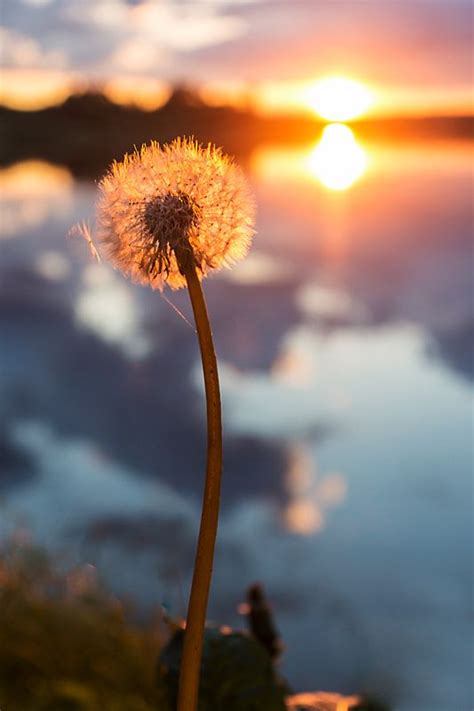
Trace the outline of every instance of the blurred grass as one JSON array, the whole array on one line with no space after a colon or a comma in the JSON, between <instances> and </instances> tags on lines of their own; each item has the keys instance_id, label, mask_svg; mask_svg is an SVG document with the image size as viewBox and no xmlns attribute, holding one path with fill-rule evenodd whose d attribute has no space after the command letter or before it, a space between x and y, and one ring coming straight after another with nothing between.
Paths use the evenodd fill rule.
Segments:
<instances>
[{"instance_id":1,"label":"blurred grass","mask_svg":"<svg viewBox=\"0 0 474 711\"><path fill-rule=\"evenodd\" d=\"M158 618L145 629L133 624L126 605L106 591L98 582L95 567L87 565L69 569L50 558L46 552L28 542L10 542L0 548L0 711L169 711L176 706L177 687L182 648L182 630L171 625L167 629ZM264 647L248 634L208 629L204 646L199 711L285 711L285 688L275 674L271 660Z\"/></svg>"},{"instance_id":2,"label":"blurred grass","mask_svg":"<svg viewBox=\"0 0 474 711\"><path fill-rule=\"evenodd\" d=\"M87 565L68 569L54 561L41 549L30 544L9 541L0 548L0 711L170 711L175 707L182 646L182 630L177 626L165 644L166 628L155 619L146 629L132 623L127 605L106 591L97 580L95 568ZM344 700L345 708L383 710L385 706L376 702L360 702L354 697L344 699L337 694L309 694L302 705L299 697L288 697L285 704L286 685L275 673L268 653L254 638L241 632L223 631L211 628L206 631L199 705L199 711L284 711L288 708L336 710Z\"/></svg>"},{"instance_id":3,"label":"blurred grass","mask_svg":"<svg viewBox=\"0 0 474 711\"><path fill-rule=\"evenodd\" d=\"M0 551L0 708L4 711L163 711L168 708L156 686L156 668L160 642L156 629L141 629L128 621L124 604L109 595L97 583L91 566L60 573L42 551L32 546L14 546L9 544Z\"/></svg>"}]
</instances>

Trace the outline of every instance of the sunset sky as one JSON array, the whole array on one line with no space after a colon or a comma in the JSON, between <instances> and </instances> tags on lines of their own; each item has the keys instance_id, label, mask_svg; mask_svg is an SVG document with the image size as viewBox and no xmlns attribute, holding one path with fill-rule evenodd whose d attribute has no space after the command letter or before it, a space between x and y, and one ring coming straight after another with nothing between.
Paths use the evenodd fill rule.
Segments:
<instances>
[{"instance_id":1,"label":"sunset sky","mask_svg":"<svg viewBox=\"0 0 474 711\"><path fill-rule=\"evenodd\" d=\"M3 0L1 39L2 67L1 102L24 108L56 103L76 88L105 83L109 95L117 99L134 98L151 107L165 100L169 82L184 81L202 86L208 99L218 95L237 102L244 100L263 110L314 108L311 98L315 82L333 76L355 79L369 90L373 98L369 113L472 113L472 4L465 0L346 0L239 0L210 0L197 2L158 0Z\"/></svg>"}]
</instances>

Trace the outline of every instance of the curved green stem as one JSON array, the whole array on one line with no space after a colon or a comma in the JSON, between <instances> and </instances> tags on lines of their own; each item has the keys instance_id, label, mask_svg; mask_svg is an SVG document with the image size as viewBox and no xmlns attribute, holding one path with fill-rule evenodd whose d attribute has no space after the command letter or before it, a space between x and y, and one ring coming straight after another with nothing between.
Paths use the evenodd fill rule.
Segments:
<instances>
[{"instance_id":1,"label":"curved green stem","mask_svg":"<svg viewBox=\"0 0 474 711\"><path fill-rule=\"evenodd\" d=\"M222 435L221 406L217 364L212 335L204 296L193 260L188 251L175 251L182 272L186 279L197 329L201 355L205 386L207 417L207 466L200 527L186 625L180 671L177 711L196 711L198 702L199 681L206 614L213 564L214 551L217 532L219 510L222 464Z\"/></svg>"}]
</instances>

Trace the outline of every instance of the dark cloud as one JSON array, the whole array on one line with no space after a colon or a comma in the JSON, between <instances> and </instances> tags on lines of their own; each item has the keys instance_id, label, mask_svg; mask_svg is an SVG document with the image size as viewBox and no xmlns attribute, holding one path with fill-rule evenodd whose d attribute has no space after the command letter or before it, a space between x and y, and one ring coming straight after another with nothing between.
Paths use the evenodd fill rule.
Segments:
<instances>
[{"instance_id":1,"label":"dark cloud","mask_svg":"<svg viewBox=\"0 0 474 711\"><path fill-rule=\"evenodd\" d=\"M16 444L6 429L3 426L0 430L0 495L3 496L9 489L17 487L27 483L35 476L36 470L35 463L32 457L27 454L23 449Z\"/></svg>"},{"instance_id":2,"label":"dark cloud","mask_svg":"<svg viewBox=\"0 0 474 711\"><path fill-rule=\"evenodd\" d=\"M128 549L132 552L142 551L148 548L166 547L172 540L174 552L183 545L188 546L193 539L194 531L191 525L183 525L182 516L167 515L163 512L160 516L150 514L125 516L120 514L106 516L96 519L88 525L85 536L87 543L94 544L108 542Z\"/></svg>"},{"instance_id":3,"label":"dark cloud","mask_svg":"<svg viewBox=\"0 0 474 711\"><path fill-rule=\"evenodd\" d=\"M431 333L433 347L431 353L445 363L454 371L470 380L474 379L474 315L471 320L458 324L454 323L449 327L441 331L435 331Z\"/></svg>"},{"instance_id":4,"label":"dark cloud","mask_svg":"<svg viewBox=\"0 0 474 711\"><path fill-rule=\"evenodd\" d=\"M85 559L100 560L102 555L111 550L118 551L120 557L116 565L108 566L108 575L120 578L120 571L125 561L129 558L136 560L140 556L148 565L150 555L154 561L153 566L159 577L162 586L169 584L173 587L178 579L192 569L195 554L196 534L194 523L177 512L169 511L162 511L157 514L150 513L130 514L119 513L97 517L85 526L70 530L66 534L74 541L81 540L82 554ZM144 579L140 582L138 594L141 601L145 601L148 597L145 572Z\"/></svg>"},{"instance_id":5,"label":"dark cloud","mask_svg":"<svg viewBox=\"0 0 474 711\"><path fill-rule=\"evenodd\" d=\"M71 302L64 298L62 287L25 270L12 269L2 279L0 291L0 312L2 336L12 357L11 362L3 353L4 415L6 421L34 418L51 423L62 436L77 436L93 441L112 457L146 476L166 481L176 489L200 497L202 489L202 473L205 462L205 428L202 396L195 390L190 373L199 356L194 332L156 295L150 295L149 306L156 315L147 322L148 333L154 346L146 358L133 363L124 353L74 324ZM286 495L284 480L287 464L286 445L261 441L255 437L240 438L228 434L225 443L224 503L229 504L244 496L269 496L282 501ZM240 353L235 346L236 327L230 318L217 319L219 338L225 357L236 364L265 368L270 365L271 355L266 339L275 346L295 316L293 307L288 306L288 319L266 319L266 332L260 333L257 325L263 317L265 302L270 309L272 301L263 301L263 306L248 312L242 323L244 347L253 333L253 350L245 349ZM217 297L220 303L235 303L238 288L227 290L222 286ZM282 305L288 295L281 289ZM273 289L273 304L278 292ZM229 305L223 309L230 316Z\"/></svg>"},{"instance_id":6,"label":"dark cloud","mask_svg":"<svg viewBox=\"0 0 474 711\"><path fill-rule=\"evenodd\" d=\"M299 321L300 315L294 296L298 286L298 279L286 280L256 284L238 285L227 282L224 288L221 282L211 281L206 285L206 292L208 296L209 306L212 311L217 347L223 360L236 366L240 369L268 370L274 360L282 339L289 329ZM226 298L221 298L224 291Z\"/></svg>"}]
</instances>

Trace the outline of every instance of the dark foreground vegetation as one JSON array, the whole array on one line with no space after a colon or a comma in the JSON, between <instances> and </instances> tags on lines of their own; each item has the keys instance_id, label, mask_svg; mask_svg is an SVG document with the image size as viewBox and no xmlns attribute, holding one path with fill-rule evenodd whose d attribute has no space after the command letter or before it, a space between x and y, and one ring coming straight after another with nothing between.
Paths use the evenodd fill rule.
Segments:
<instances>
[{"instance_id":1,"label":"dark foreground vegetation","mask_svg":"<svg viewBox=\"0 0 474 711\"><path fill-rule=\"evenodd\" d=\"M0 551L0 710L5 711L171 711L175 708L183 629L164 619L160 611L145 627L131 621L131 608L105 591L96 578L96 570L91 566L68 568L63 565L53 565L50 558L40 549L28 544L6 543ZM335 711L341 698L336 694L310 694L308 704L299 701L300 697L291 697L284 681L278 676L273 663L278 651L274 644L275 638L259 609L254 617L250 616L250 634L229 630L207 629L202 665L199 711L304 711L308 709ZM346 707L357 711L387 711L377 702L352 696Z\"/></svg>"},{"instance_id":2,"label":"dark foreground vegetation","mask_svg":"<svg viewBox=\"0 0 474 711\"><path fill-rule=\"evenodd\" d=\"M0 553L0 709L7 711L171 711L175 706L183 634L181 628L164 621L161 614L142 628L131 621L130 611L123 603L106 592L96 580L94 567L84 566L60 571L40 549L30 546L9 544ZM250 635L226 630L210 629L206 632L200 694L200 711L285 711L286 687L277 679L267 648Z\"/></svg>"},{"instance_id":3,"label":"dark foreground vegetation","mask_svg":"<svg viewBox=\"0 0 474 711\"><path fill-rule=\"evenodd\" d=\"M40 549L10 546L2 552L0 562L0 708L10 711L148 711L163 709L156 683L156 660L160 642L156 628L141 629L129 623L124 605L104 592L91 576L93 569L79 568L60 574Z\"/></svg>"}]
</instances>

